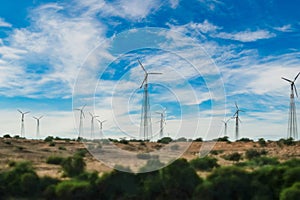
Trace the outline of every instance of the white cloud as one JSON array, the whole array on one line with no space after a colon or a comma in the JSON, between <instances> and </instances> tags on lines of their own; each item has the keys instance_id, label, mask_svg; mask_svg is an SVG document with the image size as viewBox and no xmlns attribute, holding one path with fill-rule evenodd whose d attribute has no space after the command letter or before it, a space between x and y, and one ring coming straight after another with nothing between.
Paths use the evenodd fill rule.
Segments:
<instances>
[{"instance_id":1,"label":"white cloud","mask_svg":"<svg viewBox=\"0 0 300 200\"><path fill-rule=\"evenodd\" d=\"M13 26L11 24L7 22L2 18L0 18L0 27L7 27L11 28Z\"/></svg>"},{"instance_id":2,"label":"white cloud","mask_svg":"<svg viewBox=\"0 0 300 200\"><path fill-rule=\"evenodd\" d=\"M274 27L275 30L282 32L292 32L293 30L292 26L290 25L292 24L286 24L288 25L284 25L280 27Z\"/></svg>"},{"instance_id":3,"label":"white cloud","mask_svg":"<svg viewBox=\"0 0 300 200\"><path fill-rule=\"evenodd\" d=\"M221 32L217 34L215 34L215 37L219 37L220 38L234 40L242 42L252 42L263 39L268 39L276 36L275 34L270 32L266 30L261 30L253 31L247 30L245 31L238 32L234 33L231 33Z\"/></svg>"},{"instance_id":4,"label":"white cloud","mask_svg":"<svg viewBox=\"0 0 300 200\"><path fill-rule=\"evenodd\" d=\"M171 5L171 8L175 9L175 7L176 9L179 4L180 0L169 0Z\"/></svg>"},{"instance_id":5,"label":"white cloud","mask_svg":"<svg viewBox=\"0 0 300 200\"><path fill-rule=\"evenodd\" d=\"M85 13L91 16L100 13L104 16L117 16L126 19L138 21L142 20L150 14L154 12L160 7L161 3L159 0L149 0L145 1L135 0L119 0L112 2L101 1L93 0L77 0L78 4L82 7L84 7L88 9L89 10Z\"/></svg>"},{"instance_id":6,"label":"white cloud","mask_svg":"<svg viewBox=\"0 0 300 200\"><path fill-rule=\"evenodd\" d=\"M221 29L221 28L209 22L207 21L209 20L204 20L203 23L190 23L189 26L193 29L201 31L203 33L215 32L216 31L220 29Z\"/></svg>"}]
</instances>

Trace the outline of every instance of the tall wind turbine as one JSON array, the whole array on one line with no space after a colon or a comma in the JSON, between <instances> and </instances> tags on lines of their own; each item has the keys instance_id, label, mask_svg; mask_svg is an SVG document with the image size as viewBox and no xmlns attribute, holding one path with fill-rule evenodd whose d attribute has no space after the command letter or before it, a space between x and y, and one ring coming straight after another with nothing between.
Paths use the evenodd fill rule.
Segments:
<instances>
[{"instance_id":1,"label":"tall wind turbine","mask_svg":"<svg viewBox=\"0 0 300 200\"><path fill-rule=\"evenodd\" d=\"M140 61L139 59L138 61L145 74L144 80L143 81L140 87L141 88L144 86L143 100L141 116L140 135L141 139L143 136L145 141L146 140L151 139L152 135L152 126L151 122L150 105L149 101L148 84L148 75L154 75L163 74L161 73L155 73L147 72L146 70Z\"/></svg>"},{"instance_id":2,"label":"tall wind turbine","mask_svg":"<svg viewBox=\"0 0 300 200\"><path fill-rule=\"evenodd\" d=\"M235 118L236 122L236 126L235 133L236 141L239 137L239 121L241 122L240 118L239 117L239 112L245 112L242 110L240 110L236 102L235 101L236 111L234 115L233 114L233 118Z\"/></svg>"},{"instance_id":3,"label":"tall wind turbine","mask_svg":"<svg viewBox=\"0 0 300 200\"><path fill-rule=\"evenodd\" d=\"M79 136L77 137L81 137L83 133L83 118L85 118L84 109L86 105L85 105L80 109L78 108L74 110L76 110L80 111L80 116L79 131Z\"/></svg>"},{"instance_id":4,"label":"tall wind turbine","mask_svg":"<svg viewBox=\"0 0 300 200\"><path fill-rule=\"evenodd\" d=\"M36 137L38 140L40 136L40 119L44 116L37 117L33 116L34 120L35 118L37 122Z\"/></svg>"},{"instance_id":5,"label":"tall wind turbine","mask_svg":"<svg viewBox=\"0 0 300 200\"><path fill-rule=\"evenodd\" d=\"M166 108L163 108L165 109L161 112L157 112L155 113L160 114L161 119L160 117L160 133L159 137L162 138L163 138L164 135L163 130L164 132L164 127L166 123L165 115L166 113Z\"/></svg>"},{"instance_id":6,"label":"tall wind turbine","mask_svg":"<svg viewBox=\"0 0 300 200\"><path fill-rule=\"evenodd\" d=\"M104 121L97 120L99 124L100 137L102 140L103 136L103 123L107 121L108 120L102 120Z\"/></svg>"},{"instance_id":7,"label":"tall wind turbine","mask_svg":"<svg viewBox=\"0 0 300 200\"><path fill-rule=\"evenodd\" d=\"M89 112L89 113L91 117L91 139L94 139L94 119L100 116L94 115L93 114Z\"/></svg>"},{"instance_id":8,"label":"tall wind turbine","mask_svg":"<svg viewBox=\"0 0 300 200\"><path fill-rule=\"evenodd\" d=\"M25 137L25 127L24 122L25 124L24 119L25 115L29 113L30 113L30 111L24 112L22 112L22 111L18 109L18 112L21 113L21 137Z\"/></svg>"},{"instance_id":9,"label":"tall wind turbine","mask_svg":"<svg viewBox=\"0 0 300 200\"><path fill-rule=\"evenodd\" d=\"M228 119L224 121L223 119L222 121L224 124L224 136L227 136L227 132L228 122L229 122L231 118Z\"/></svg>"},{"instance_id":10,"label":"tall wind turbine","mask_svg":"<svg viewBox=\"0 0 300 200\"><path fill-rule=\"evenodd\" d=\"M297 125L296 108L294 98L294 92L298 98L298 95L296 87L295 82L300 74L300 71L296 76L293 81L286 78L282 77L282 79L290 83L291 87L290 102L289 114L288 131L288 137L291 137L295 139L298 139Z\"/></svg>"}]
</instances>

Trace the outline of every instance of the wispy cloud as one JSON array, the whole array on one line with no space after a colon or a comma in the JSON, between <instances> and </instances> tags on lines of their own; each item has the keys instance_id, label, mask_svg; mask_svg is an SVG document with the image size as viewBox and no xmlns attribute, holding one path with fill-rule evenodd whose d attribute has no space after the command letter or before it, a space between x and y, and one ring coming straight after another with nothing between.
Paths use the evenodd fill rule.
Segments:
<instances>
[{"instance_id":1,"label":"wispy cloud","mask_svg":"<svg viewBox=\"0 0 300 200\"><path fill-rule=\"evenodd\" d=\"M272 33L267 30L261 30L253 31L247 30L245 31L244 31L233 33L220 32L214 36L225 39L233 40L243 42L253 42L258 40L267 39L277 36L276 35L275 33Z\"/></svg>"},{"instance_id":2,"label":"wispy cloud","mask_svg":"<svg viewBox=\"0 0 300 200\"><path fill-rule=\"evenodd\" d=\"M280 27L274 27L275 30L282 32L292 32L293 30L292 25L290 24L286 24L288 25L284 25Z\"/></svg>"},{"instance_id":3,"label":"wispy cloud","mask_svg":"<svg viewBox=\"0 0 300 200\"><path fill-rule=\"evenodd\" d=\"M2 18L0 18L0 27L10 27L8 28L12 27L12 24L11 24L7 22Z\"/></svg>"}]
</instances>

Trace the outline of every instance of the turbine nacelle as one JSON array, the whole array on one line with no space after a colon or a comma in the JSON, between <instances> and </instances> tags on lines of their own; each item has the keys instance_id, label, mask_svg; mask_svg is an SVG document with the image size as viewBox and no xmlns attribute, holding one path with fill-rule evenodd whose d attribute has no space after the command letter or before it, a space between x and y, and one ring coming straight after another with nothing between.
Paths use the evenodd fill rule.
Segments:
<instances>
[{"instance_id":1,"label":"turbine nacelle","mask_svg":"<svg viewBox=\"0 0 300 200\"><path fill-rule=\"evenodd\" d=\"M144 80L143 81L140 87L141 88L144 86L142 85L146 85L148 81L148 76L149 74L156 75L163 74L161 73L151 72L147 72L146 70L140 61L139 59L138 61L145 74Z\"/></svg>"},{"instance_id":2,"label":"turbine nacelle","mask_svg":"<svg viewBox=\"0 0 300 200\"><path fill-rule=\"evenodd\" d=\"M296 77L295 77L293 81L283 77L281 77L282 79L290 83L291 85L291 89L292 95L294 90L296 95L298 98L298 94L297 89L295 83L295 82L300 74L300 72L299 72Z\"/></svg>"}]
</instances>

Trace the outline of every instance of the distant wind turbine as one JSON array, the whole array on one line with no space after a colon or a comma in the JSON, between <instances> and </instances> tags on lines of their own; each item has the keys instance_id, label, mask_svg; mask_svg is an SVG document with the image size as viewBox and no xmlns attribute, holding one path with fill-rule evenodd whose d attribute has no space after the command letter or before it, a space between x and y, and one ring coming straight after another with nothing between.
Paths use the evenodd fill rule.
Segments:
<instances>
[{"instance_id":1,"label":"distant wind turbine","mask_svg":"<svg viewBox=\"0 0 300 200\"><path fill-rule=\"evenodd\" d=\"M74 110L76 110L80 111L80 116L79 131L79 136L77 137L81 137L83 133L83 118L85 118L84 109L86 105L85 105L80 109L78 108Z\"/></svg>"},{"instance_id":2,"label":"distant wind turbine","mask_svg":"<svg viewBox=\"0 0 300 200\"><path fill-rule=\"evenodd\" d=\"M236 126L235 133L236 141L239 137L239 121L241 122L240 118L239 117L239 112L245 112L242 110L240 110L236 102L235 101L236 111L234 115L233 114L233 118L235 118L236 122Z\"/></svg>"},{"instance_id":3,"label":"distant wind turbine","mask_svg":"<svg viewBox=\"0 0 300 200\"><path fill-rule=\"evenodd\" d=\"M107 121L108 120L102 120L104 121L97 120L99 124L99 126L100 138L103 139L103 123Z\"/></svg>"},{"instance_id":4,"label":"distant wind turbine","mask_svg":"<svg viewBox=\"0 0 300 200\"><path fill-rule=\"evenodd\" d=\"M288 137L291 137L295 139L298 139L297 123L296 108L294 97L294 93L295 93L297 98L298 96L297 89L295 83L295 82L300 74L300 71L296 76L293 81L286 78L282 77L282 79L290 83L291 87L290 86L291 91L290 96L290 103L289 114L288 131Z\"/></svg>"},{"instance_id":5,"label":"distant wind turbine","mask_svg":"<svg viewBox=\"0 0 300 200\"><path fill-rule=\"evenodd\" d=\"M44 117L42 116L38 117L34 117L33 115L34 120L35 118L37 122L36 136L37 139L39 139L40 135L40 119Z\"/></svg>"},{"instance_id":6,"label":"distant wind turbine","mask_svg":"<svg viewBox=\"0 0 300 200\"><path fill-rule=\"evenodd\" d=\"M24 119L26 114L30 113L30 111L24 112L22 112L22 111L18 109L18 112L21 113L21 134L20 132L21 136L21 137L25 137L25 125L24 122L25 124Z\"/></svg>"},{"instance_id":7,"label":"distant wind turbine","mask_svg":"<svg viewBox=\"0 0 300 200\"><path fill-rule=\"evenodd\" d=\"M151 120L150 105L149 101L148 84L148 75L156 75L161 74L163 73L159 73L147 72L146 70L140 61L139 59L138 61L145 74L144 79L140 87L141 89L144 85L143 103L142 106L141 119L141 123L140 127L141 131L140 130L140 135L141 139L143 136L144 140L146 140L151 139L152 135L152 127Z\"/></svg>"},{"instance_id":8,"label":"distant wind turbine","mask_svg":"<svg viewBox=\"0 0 300 200\"><path fill-rule=\"evenodd\" d=\"M89 112L89 113L91 117L91 139L94 139L94 119L100 116L94 115L93 114Z\"/></svg>"},{"instance_id":9,"label":"distant wind turbine","mask_svg":"<svg viewBox=\"0 0 300 200\"><path fill-rule=\"evenodd\" d=\"M224 124L224 136L227 136L227 130L228 122L229 122L231 118L228 119L224 121L223 119L222 121Z\"/></svg>"},{"instance_id":10,"label":"distant wind turbine","mask_svg":"<svg viewBox=\"0 0 300 200\"><path fill-rule=\"evenodd\" d=\"M157 112L155 113L160 114L160 133L159 137L162 138L164 137L164 129L166 122L165 116L166 114L166 108L164 108L162 112Z\"/></svg>"}]
</instances>

